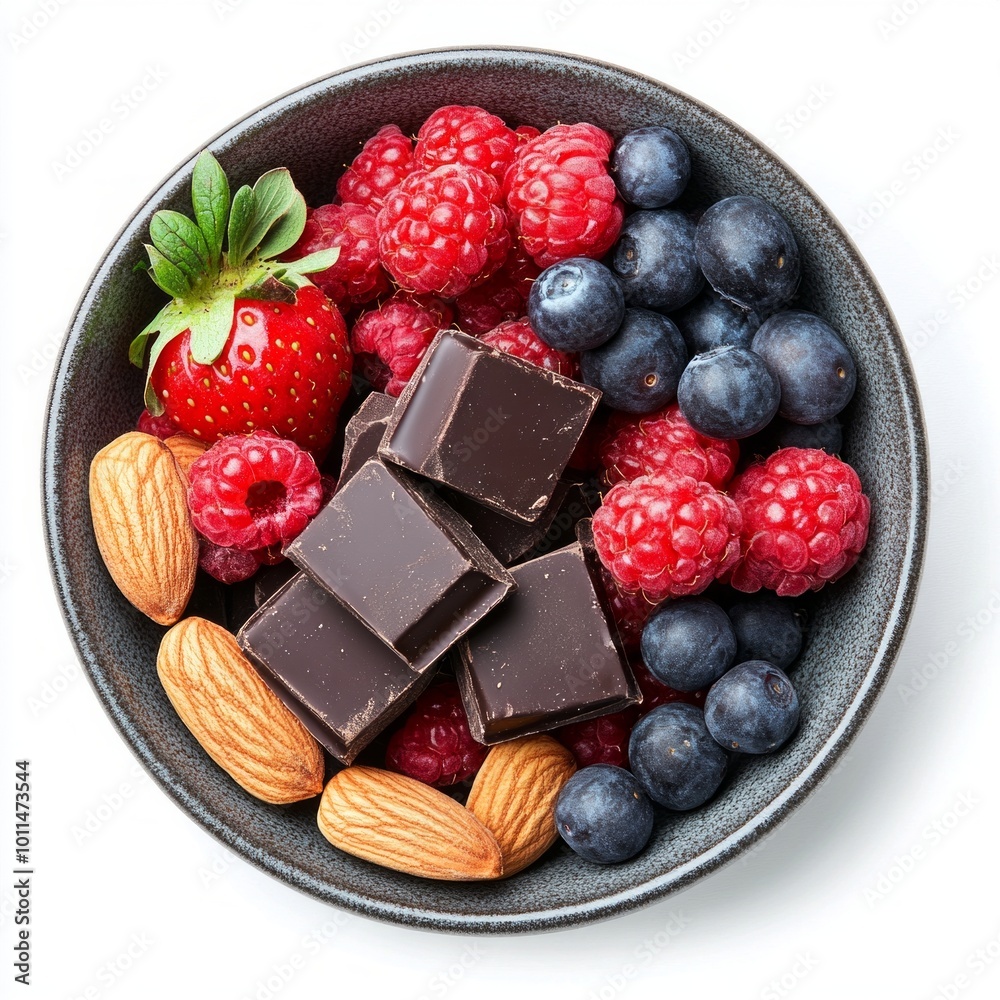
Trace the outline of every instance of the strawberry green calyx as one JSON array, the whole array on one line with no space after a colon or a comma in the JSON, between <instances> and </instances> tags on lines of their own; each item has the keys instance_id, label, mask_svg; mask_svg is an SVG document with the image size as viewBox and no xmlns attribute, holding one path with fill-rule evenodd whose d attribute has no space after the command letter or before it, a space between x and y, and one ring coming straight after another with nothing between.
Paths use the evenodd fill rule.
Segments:
<instances>
[{"instance_id":1,"label":"strawberry green calyx","mask_svg":"<svg viewBox=\"0 0 1000 1000\"><path fill-rule=\"evenodd\" d=\"M306 204L286 168L270 169L253 184L240 187L231 200L227 176L214 156L206 150L200 154L194 166L191 193L194 219L172 210L157 211L150 223L150 243L145 246L150 263L141 266L171 299L132 342L129 351L130 362L142 368L148 341L155 335L148 363L144 404L154 416L164 411L148 380L165 344L188 329L194 361L210 365L221 355L232 327L236 298L292 300L296 291L310 282L306 275L328 269L336 262L340 248L319 251L293 262L275 260L297 242L306 224Z\"/></svg>"}]
</instances>

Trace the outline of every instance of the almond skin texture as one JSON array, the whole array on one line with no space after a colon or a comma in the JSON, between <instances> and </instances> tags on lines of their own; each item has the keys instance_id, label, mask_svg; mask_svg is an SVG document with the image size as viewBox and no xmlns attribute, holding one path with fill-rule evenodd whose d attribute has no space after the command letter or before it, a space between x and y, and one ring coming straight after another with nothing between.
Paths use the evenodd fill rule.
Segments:
<instances>
[{"instance_id":1,"label":"almond skin texture","mask_svg":"<svg viewBox=\"0 0 1000 1000\"><path fill-rule=\"evenodd\" d=\"M166 438L164 442L171 452L184 475L186 481L191 466L209 447L208 442L204 442L185 434L179 433Z\"/></svg>"},{"instance_id":2,"label":"almond skin texture","mask_svg":"<svg viewBox=\"0 0 1000 1000\"><path fill-rule=\"evenodd\" d=\"M457 881L495 879L503 874L500 850L491 833L465 808L441 791L407 776L367 766L351 766L336 774L325 787L317 820L321 832L336 848L377 864L420 877Z\"/></svg>"},{"instance_id":3,"label":"almond skin texture","mask_svg":"<svg viewBox=\"0 0 1000 1000\"><path fill-rule=\"evenodd\" d=\"M161 625L172 625L181 618L194 586L198 557L198 543L186 500L187 481L168 447L156 437L137 431L121 435L95 455L90 466L89 494L94 531L101 555L113 580L125 596L137 609Z\"/></svg>"},{"instance_id":4,"label":"almond skin texture","mask_svg":"<svg viewBox=\"0 0 1000 1000\"><path fill-rule=\"evenodd\" d=\"M494 836L500 848L505 876L518 872L539 858L555 841L558 835L554 820L554 809L559 792L577 768L572 752L549 736L538 735L524 737L496 745L490 751L475 779L466 806Z\"/></svg>"},{"instance_id":5,"label":"almond skin texture","mask_svg":"<svg viewBox=\"0 0 1000 1000\"><path fill-rule=\"evenodd\" d=\"M210 757L250 794L271 804L286 804L310 798L323 791L324 759L318 743L263 681L227 630L205 619L190 617L173 626L162 638L157 659L158 676L176 712Z\"/></svg>"}]
</instances>

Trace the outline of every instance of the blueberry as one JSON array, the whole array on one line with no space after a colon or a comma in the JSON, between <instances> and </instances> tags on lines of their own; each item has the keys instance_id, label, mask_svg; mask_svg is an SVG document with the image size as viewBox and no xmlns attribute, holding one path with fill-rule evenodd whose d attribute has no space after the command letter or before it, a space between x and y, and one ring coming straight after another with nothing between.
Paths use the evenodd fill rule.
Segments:
<instances>
[{"instance_id":1,"label":"blueberry","mask_svg":"<svg viewBox=\"0 0 1000 1000\"><path fill-rule=\"evenodd\" d=\"M763 660L750 660L734 666L713 685L706 696L704 714L708 730L720 746L753 754L766 753L779 747L789 739L798 724L800 713L798 696L786 674L775 665Z\"/></svg>"},{"instance_id":2,"label":"blueberry","mask_svg":"<svg viewBox=\"0 0 1000 1000\"><path fill-rule=\"evenodd\" d=\"M698 597L666 601L651 615L643 629L641 640L641 658L652 675L662 683L681 691L696 691L711 685L733 664L737 651L737 638L731 622L725 611L715 602Z\"/></svg>"},{"instance_id":3,"label":"blueberry","mask_svg":"<svg viewBox=\"0 0 1000 1000\"><path fill-rule=\"evenodd\" d=\"M555 349L572 352L590 350L603 344L615 334L623 319L625 304L622 287L610 270L598 261L589 258L577 257L560 261L545 269L533 283L529 295L527 307L529 324L542 341Z\"/></svg>"},{"instance_id":4,"label":"blueberry","mask_svg":"<svg viewBox=\"0 0 1000 1000\"><path fill-rule=\"evenodd\" d=\"M835 416L843 410L854 394L856 383L856 370L850 352L836 331L824 320L815 314L800 310L791 310L776 314L765 321L754 336L752 347L764 360L777 377L781 387L780 416L799 424L818 424Z\"/></svg>"},{"instance_id":5,"label":"blueberry","mask_svg":"<svg viewBox=\"0 0 1000 1000\"><path fill-rule=\"evenodd\" d=\"M589 861L605 864L617 863L632 857L644 848L651 835L654 818L652 805L635 777L623 768L608 764L594 764L577 771L561 789L555 806L555 823L560 836L579 855Z\"/></svg>"},{"instance_id":6,"label":"blueberry","mask_svg":"<svg viewBox=\"0 0 1000 1000\"><path fill-rule=\"evenodd\" d=\"M726 772L729 756L708 732L702 710L690 704L673 702L655 708L641 719L633 729L629 745L629 761L632 772L653 801L673 810L687 810L702 805L716 792Z\"/></svg>"},{"instance_id":7,"label":"blueberry","mask_svg":"<svg viewBox=\"0 0 1000 1000\"><path fill-rule=\"evenodd\" d=\"M756 353L744 347L725 346L695 356L684 370L678 386L677 399L684 417L699 432L719 439L739 439L748 437L764 429L776 414L780 399L779 381Z\"/></svg>"},{"instance_id":8,"label":"blueberry","mask_svg":"<svg viewBox=\"0 0 1000 1000\"><path fill-rule=\"evenodd\" d=\"M624 200L634 206L647 209L664 207L678 198L688 183L691 171L690 153L685 142L674 130L661 126L646 126L627 133L617 144L611 158L610 168L619 192Z\"/></svg>"},{"instance_id":9,"label":"blueberry","mask_svg":"<svg viewBox=\"0 0 1000 1000\"><path fill-rule=\"evenodd\" d=\"M609 258L611 267L621 282L627 304L668 312L680 308L692 300L704 286L704 279L694 252L695 225L685 214L671 210L638 211L626 218Z\"/></svg>"},{"instance_id":10,"label":"blueberry","mask_svg":"<svg viewBox=\"0 0 1000 1000\"><path fill-rule=\"evenodd\" d=\"M761 322L756 313L746 311L720 296L713 289L706 289L702 294L672 317L685 339L692 355L706 352L720 346L735 345L749 348L754 335Z\"/></svg>"},{"instance_id":11,"label":"blueberry","mask_svg":"<svg viewBox=\"0 0 1000 1000\"><path fill-rule=\"evenodd\" d=\"M800 254L796 240L787 222L770 204L755 196L736 195L714 203L700 219L695 236L695 251L704 275L719 294L744 308L767 313L787 303L793 296L798 286L801 274Z\"/></svg>"},{"instance_id":12,"label":"blueberry","mask_svg":"<svg viewBox=\"0 0 1000 1000\"><path fill-rule=\"evenodd\" d=\"M582 381L603 391L603 402L614 409L639 414L656 411L674 401L679 380L687 362L688 354L683 338L674 323L666 317L646 309L627 309L620 329L612 339L599 348L584 352L580 359Z\"/></svg>"},{"instance_id":13,"label":"blueberry","mask_svg":"<svg viewBox=\"0 0 1000 1000\"><path fill-rule=\"evenodd\" d=\"M799 612L793 602L765 593L748 597L733 604L729 609L728 614L733 626L737 644L736 657L739 662L751 660L765 660L784 670L788 669L800 653L803 641L802 623Z\"/></svg>"}]
</instances>

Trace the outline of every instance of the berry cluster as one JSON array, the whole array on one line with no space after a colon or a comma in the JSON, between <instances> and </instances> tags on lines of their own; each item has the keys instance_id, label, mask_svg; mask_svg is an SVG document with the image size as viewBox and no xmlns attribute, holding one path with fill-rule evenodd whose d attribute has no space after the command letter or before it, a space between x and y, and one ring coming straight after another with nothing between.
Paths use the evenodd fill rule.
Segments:
<instances>
[{"instance_id":1,"label":"berry cluster","mask_svg":"<svg viewBox=\"0 0 1000 1000\"><path fill-rule=\"evenodd\" d=\"M622 861L639 852L652 834L654 803L671 810L695 809L717 793L734 752L760 754L782 747L797 728L801 705L788 675L803 647L802 612L790 600L838 580L856 564L868 539L870 506L857 472L837 455L844 443L842 419L858 381L850 348L826 319L793 306L803 267L796 237L778 209L755 196L734 194L696 211L682 202L692 170L685 139L665 125L640 128L618 139L591 123L512 127L481 107L449 104L430 115L412 138L388 124L368 140L337 180L331 203L310 208L280 170L270 177L273 205L249 205L256 225L239 228L254 190L237 192L222 252L225 219L204 222L208 193L229 188L215 160L200 157L193 186L196 223L164 217L151 228L150 273L173 300L135 340L131 357L141 364L149 336L156 335L140 429L169 441L182 432L204 453L184 467L202 569L224 583L237 583L276 561L331 496L336 484L320 471L335 439L351 376L393 397L402 393L437 334L453 326L512 356L601 389L603 407L569 463L604 491L592 513L602 600L632 665L642 705L553 730L581 768L563 787L554 811L557 831L580 856L601 864ZM437 788L465 782L481 768L488 749L472 739L459 688L448 679L427 689L400 721L386 748L386 766ZM171 226L180 226L199 258L172 260Z\"/></svg>"}]
</instances>

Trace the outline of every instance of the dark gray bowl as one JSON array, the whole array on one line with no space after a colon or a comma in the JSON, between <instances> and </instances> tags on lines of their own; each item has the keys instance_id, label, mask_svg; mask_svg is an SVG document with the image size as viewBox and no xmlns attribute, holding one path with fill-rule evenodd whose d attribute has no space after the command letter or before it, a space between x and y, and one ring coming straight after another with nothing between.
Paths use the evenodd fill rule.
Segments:
<instances>
[{"instance_id":1,"label":"dark gray bowl","mask_svg":"<svg viewBox=\"0 0 1000 1000\"><path fill-rule=\"evenodd\" d=\"M162 182L126 225L93 275L68 332L54 378L44 445L44 496L47 532L55 584L78 652L114 724L150 773L192 818L246 859L305 893L377 918L446 930L511 932L568 925L623 912L674 892L737 856L800 803L848 745L872 708L892 666L910 614L924 547L927 493L925 438L916 387L901 337L876 283L842 229L799 178L736 125L676 90L626 70L570 56L506 48L419 53L357 67L304 87L248 116L208 144L236 183L251 182L266 169L286 164L311 204L328 200L337 171L378 127L391 121L412 132L437 106L452 103L482 104L512 124L592 121L618 135L639 125L670 122L691 145L699 196L708 199L735 193L755 193L775 204L791 223L804 254L804 279L798 303L823 315L841 331L857 359L859 377L844 449L873 500L872 538L859 568L817 598L806 650L794 677L803 703L801 729L789 747L772 756L740 764L712 804L687 815L659 816L652 844L636 860L613 867L593 866L558 848L528 870L497 884L441 883L403 876L342 854L324 841L315 824L315 801L290 808L268 807L245 794L205 755L172 710L155 676L155 655L163 630L130 608L102 566L88 517L88 465L97 449L133 425L141 405L142 375L127 363L127 343L157 309L160 295L146 278L133 273L153 212L166 207L187 211L193 157Z\"/></svg>"}]
</instances>

